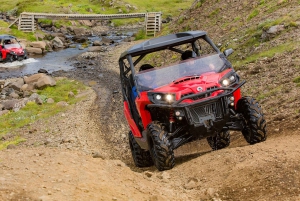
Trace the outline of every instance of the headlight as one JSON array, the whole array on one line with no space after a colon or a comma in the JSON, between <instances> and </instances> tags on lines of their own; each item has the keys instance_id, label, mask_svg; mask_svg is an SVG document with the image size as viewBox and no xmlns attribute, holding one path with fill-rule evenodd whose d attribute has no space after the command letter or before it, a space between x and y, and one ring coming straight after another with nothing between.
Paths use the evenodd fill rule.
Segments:
<instances>
[{"instance_id":1,"label":"headlight","mask_svg":"<svg viewBox=\"0 0 300 201\"><path fill-rule=\"evenodd\" d=\"M157 104L169 103L169 104L174 102L175 100L175 94L163 93L157 93L149 92L148 95L151 101Z\"/></svg>"},{"instance_id":2,"label":"headlight","mask_svg":"<svg viewBox=\"0 0 300 201\"><path fill-rule=\"evenodd\" d=\"M222 85L226 87L229 86L230 82L228 79L224 79L222 82Z\"/></svg>"},{"instance_id":3,"label":"headlight","mask_svg":"<svg viewBox=\"0 0 300 201\"><path fill-rule=\"evenodd\" d=\"M170 102L173 101L173 96L170 94L168 94L164 97L166 97L166 101Z\"/></svg>"},{"instance_id":4,"label":"headlight","mask_svg":"<svg viewBox=\"0 0 300 201\"><path fill-rule=\"evenodd\" d=\"M220 82L220 83L223 87L227 87L233 84L238 82L239 80L239 78L237 74L233 71L230 72L223 77Z\"/></svg>"}]
</instances>

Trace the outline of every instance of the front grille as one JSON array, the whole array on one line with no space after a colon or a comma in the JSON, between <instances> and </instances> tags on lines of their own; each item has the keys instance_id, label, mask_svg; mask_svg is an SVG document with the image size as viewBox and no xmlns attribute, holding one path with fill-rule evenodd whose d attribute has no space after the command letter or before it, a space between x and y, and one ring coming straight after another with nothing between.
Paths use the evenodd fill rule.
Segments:
<instances>
[{"instance_id":1,"label":"front grille","mask_svg":"<svg viewBox=\"0 0 300 201\"><path fill-rule=\"evenodd\" d=\"M190 109L191 118L194 123L203 123L202 119L204 118L202 117L206 117L210 115L214 116L216 118L221 118L223 117L223 113L222 104L221 100L208 104L204 105L200 105L192 106Z\"/></svg>"},{"instance_id":2,"label":"front grille","mask_svg":"<svg viewBox=\"0 0 300 201\"><path fill-rule=\"evenodd\" d=\"M204 94L202 95L201 95L190 98L192 100L197 100L208 97L209 96L211 95L209 94ZM189 95L193 95L193 93L187 93L189 94L184 94L180 97L182 98Z\"/></svg>"}]
</instances>

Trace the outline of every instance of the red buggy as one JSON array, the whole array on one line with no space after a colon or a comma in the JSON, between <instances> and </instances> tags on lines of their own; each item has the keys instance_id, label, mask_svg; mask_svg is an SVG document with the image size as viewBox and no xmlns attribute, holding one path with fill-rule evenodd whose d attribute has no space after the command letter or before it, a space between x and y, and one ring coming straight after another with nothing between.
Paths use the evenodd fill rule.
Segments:
<instances>
[{"instance_id":1,"label":"red buggy","mask_svg":"<svg viewBox=\"0 0 300 201\"><path fill-rule=\"evenodd\" d=\"M225 148L230 144L230 130L241 131L246 141L252 145L266 140L266 122L259 103L253 97L242 97L240 88L245 83L234 70L227 57L234 52L231 48L221 52L211 40L204 31L189 31L155 38L136 45L121 54L119 61L120 73L124 103L124 113L130 128L129 137L129 142L135 166L146 167L154 164L158 170L167 170L173 168L175 164L174 150L184 144L199 139L206 139L213 150ZM139 66L144 63L146 57L148 61L157 56L171 57L167 60L178 60L168 65L156 66L139 72ZM184 54L187 49L193 53L190 58L181 61L177 58Z\"/></svg>"}]
</instances>

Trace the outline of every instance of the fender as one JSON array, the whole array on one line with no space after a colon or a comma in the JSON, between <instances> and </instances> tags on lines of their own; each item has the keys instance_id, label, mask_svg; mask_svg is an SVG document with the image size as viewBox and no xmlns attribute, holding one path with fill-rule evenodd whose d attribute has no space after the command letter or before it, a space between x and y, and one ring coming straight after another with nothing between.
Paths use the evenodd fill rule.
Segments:
<instances>
[{"instance_id":1,"label":"fender","mask_svg":"<svg viewBox=\"0 0 300 201\"><path fill-rule=\"evenodd\" d=\"M130 113L130 111L127 101L124 101L123 106L124 104L124 114L127 121L129 125L134 137L141 138L142 136L135 122Z\"/></svg>"}]
</instances>

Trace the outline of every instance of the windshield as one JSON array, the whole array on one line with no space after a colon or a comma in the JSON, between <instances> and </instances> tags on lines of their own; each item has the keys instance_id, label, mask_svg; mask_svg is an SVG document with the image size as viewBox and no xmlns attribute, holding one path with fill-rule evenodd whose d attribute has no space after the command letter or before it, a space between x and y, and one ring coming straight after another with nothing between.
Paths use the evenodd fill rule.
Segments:
<instances>
[{"instance_id":1,"label":"windshield","mask_svg":"<svg viewBox=\"0 0 300 201\"><path fill-rule=\"evenodd\" d=\"M12 40L8 40L4 41L4 48L8 49L15 48L21 48L21 46L16 39L10 39Z\"/></svg>"},{"instance_id":2,"label":"windshield","mask_svg":"<svg viewBox=\"0 0 300 201\"><path fill-rule=\"evenodd\" d=\"M204 73L211 72L219 72L225 64L225 59L220 58L219 54L215 54L207 56L189 59L173 65L164 67L156 68L139 72L134 76L137 84L137 89L140 91L151 90L171 83L171 82L183 77L190 76L198 76Z\"/></svg>"}]
</instances>

